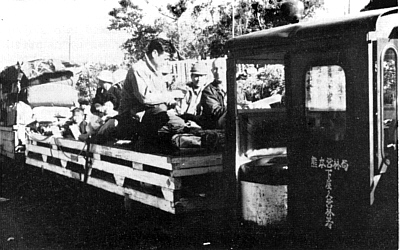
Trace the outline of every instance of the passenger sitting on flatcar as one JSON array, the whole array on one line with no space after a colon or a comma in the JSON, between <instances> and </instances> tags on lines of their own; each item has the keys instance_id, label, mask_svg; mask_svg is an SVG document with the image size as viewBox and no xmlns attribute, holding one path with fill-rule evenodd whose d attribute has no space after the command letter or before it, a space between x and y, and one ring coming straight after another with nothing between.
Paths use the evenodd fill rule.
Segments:
<instances>
[{"instance_id":1,"label":"passenger sitting on flatcar","mask_svg":"<svg viewBox=\"0 0 400 250\"><path fill-rule=\"evenodd\" d=\"M227 110L226 107L226 71L225 60L222 58L218 58L213 61L212 66L212 72L214 77L214 81L207 85L202 92L200 104L202 109L202 114L199 116L189 116L185 115L183 119L194 120L198 124L204 129L225 129L225 118Z\"/></svg>"},{"instance_id":2,"label":"passenger sitting on flatcar","mask_svg":"<svg viewBox=\"0 0 400 250\"><path fill-rule=\"evenodd\" d=\"M84 112L84 119L86 120L91 114L90 108L91 109L89 100L83 98L78 100L79 106Z\"/></svg>"},{"instance_id":3,"label":"passenger sitting on flatcar","mask_svg":"<svg viewBox=\"0 0 400 250\"><path fill-rule=\"evenodd\" d=\"M186 84L185 93L183 100L181 102L178 112L181 118L192 121L196 122L200 116L202 112L202 108L200 103L203 90L205 86L203 79L206 74L206 72L203 65L199 63L194 63L191 69L191 81Z\"/></svg>"},{"instance_id":4,"label":"passenger sitting on flatcar","mask_svg":"<svg viewBox=\"0 0 400 250\"><path fill-rule=\"evenodd\" d=\"M100 72L100 73L97 77L99 81L99 87L97 88L95 96L92 101L92 105L91 109L92 113L96 113L95 112L94 110L99 108L105 104L105 103L110 102L113 104L113 110L117 104L117 98L114 94L109 92L110 88L112 87L113 81L113 76L111 71L107 70L104 70Z\"/></svg>"},{"instance_id":5,"label":"passenger sitting on flatcar","mask_svg":"<svg viewBox=\"0 0 400 250\"><path fill-rule=\"evenodd\" d=\"M162 76L162 71L168 60L172 60L176 54L179 57L176 49L170 41L159 38L150 41L144 59L134 64L129 70L121 94L121 102L119 107L120 117L118 120L118 130L133 138L137 133L142 137L154 139L158 137L158 131L165 126L169 125L174 126L185 126L183 119L166 112L173 107L175 107L176 103L174 92L168 92L165 80Z\"/></svg>"},{"instance_id":6,"label":"passenger sitting on flatcar","mask_svg":"<svg viewBox=\"0 0 400 250\"><path fill-rule=\"evenodd\" d=\"M92 113L87 119L88 123L88 127L87 129L90 135L92 135L97 134L101 127L109 120L118 115L118 112L113 109L114 105L110 102L106 102L104 105L96 104L92 107L91 111Z\"/></svg>"},{"instance_id":7,"label":"passenger sitting on flatcar","mask_svg":"<svg viewBox=\"0 0 400 250\"><path fill-rule=\"evenodd\" d=\"M74 108L72 111L73 116L63 125L63 137L65 138L74 139L78 140L85 141L89 135L87 129L86 130L87 124L87 123L84 119L84 111L80 108Z\"/></svg>"},{"instance_id":8,"label":"passenger sitting on flatcar","mask_svg":"<svg viewBox=\"0 0 400 250\"><path fill-rule=\"evenodd\" d=\"M112 100L114 106L114 110L118 110L120 103L121 97L121 93L125 79L126 79L127 71L128 70L123 69L119 69L112 73L113 79L113 85L108 89L107 93L110 97L111 95L111 102Z\"/></svg>"}]
</instances>

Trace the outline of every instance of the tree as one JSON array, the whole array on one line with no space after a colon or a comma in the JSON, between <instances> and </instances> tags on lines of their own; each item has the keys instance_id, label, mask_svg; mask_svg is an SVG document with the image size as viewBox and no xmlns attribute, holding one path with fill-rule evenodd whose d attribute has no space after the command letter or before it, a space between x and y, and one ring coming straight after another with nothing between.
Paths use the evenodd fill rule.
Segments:
<instances>
[{"instance_id":1,"label":"tree","mask_svg":"<svg viewBox=\"0 0 400 250\"><path fill-rule=\"evenodd\" d=\"M131 34L133 36L123 43L121 47L127 52L125 55L125 59L134 62L143 58L148 41L156 37L161 33L163 29L163 25L161 21L157 19L154 25L143 24L143 15L142 10L137 5L133 4L131 0L119 0L120 8L115 8L108 13L112 18L111 23L108 29L113 30L123 30Z\"/></svg>"},{"instance_id":2,"label":"tree","mask_svg":"<svg viewBox=\"0 0 400 250\"><path fill-rule=\"evenodd\" d=\"M96 90L99 85L97 77L102 70L107 70L114 71L120 68L116 65L110 64L94 63L96 64L84 64L84 66L78 80L77 79L76 88L78 91L79 95L79 99L84 99L90 101L94 98L96 91Z\"/></svg>"},{"instance_id":3,"label":"tree","mask_svg":"<svg viewBox=\"0 0 400 250\"><path fill-rule=\"evenodd\" d=\"M285 7L293 3L297 3L301 0L236 0L233 9L230 1L223 5L218 5L211 0L179 0L174 4L168 4L166 10L159 9L159 12L165 17L157 19L152 25L143 24L143 11L130 0L120 0L121 7L115 8L109 13L112 16L111 25L107 28L117 30L124 30L132 34L132 38L128 39L121 47L126 51L126 57L132 61L136 61L142 58L148 41L163 32L170 39L176 44L181 55L186 58L205 58L209 56L212 58L225 55L225 42L229 39L233 37L232 30L232 26L234 26L234 36L283 25L288 24L290 20L286 18L292 14L285 14L291 7L282 11L281 8L282 2ZM302 0L304 7L303 17L311 18L316 8L320 7L322 0Z\"/></svg>"},{"instance_id":4,"label":"tree","mask_svg":"<svg viewBox=\"0 0 400 250\"><path fill-rule=\"evenodd\" d=\"M247 34L252 32L270 28L288 24L292 21L287 17L292 17L293 13L287 14L287 10L291 11L296 8L298 0L262 0L258 1L250 0L240 0L235 2L234 9L229 1L226 5L212 6L210 0L207 4L197 5L193 8L193 16L200 16L200 13L205 11L209 12L215 21L211 22L208 26L202 28L202 32L198 36L199 47L206 48L205 54L213 58L222 56L226 54L225 49L225 42L229 39L233 37L232 30L232 25L234 25L234 36ZM303 17L308 18L312 17L316 9L322 6L319 0L303 0L301 2L304 7ZM281 6L287 4L294 4L294 7L291 6L282 11ZM199 22L198 18L194 18L197 24ZM233 14L233 8L235 11Z\"/></svg>"}]
</instances>

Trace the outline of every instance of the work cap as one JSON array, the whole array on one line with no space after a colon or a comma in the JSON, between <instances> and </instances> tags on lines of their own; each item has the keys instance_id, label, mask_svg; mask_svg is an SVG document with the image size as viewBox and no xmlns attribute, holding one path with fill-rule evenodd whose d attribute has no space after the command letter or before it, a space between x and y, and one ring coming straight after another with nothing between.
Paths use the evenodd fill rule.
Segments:
<instances>
[{"instance_id":1,"label":"work cap","mask_svg":"<svg viewBox=\"0 0 400 250\"><path fill-rule=\"evenodd\" d=\"M192 73L190 74L201 75L205 75L207 74L205 70L203 65L197 62L198 63L194 63L190 71Z\"/></svg>"},{"instance_id":2,"label":"work cap","mask_svg":"<svg viewBox=\"0 0 400 250\"><path fill-rule=\"evenodd\" d=\"M107 70L102 70L104 71L99 72L101 73L96 77L100 80L104 82L107 82L112 84L113 82L113 75L111 71Z\"/></svg>"},{"instance_id":3,"label":"work cap","mask_svg":"<svg viewBox=\"0 0 400 250\"><path fill-rule=\"evenodd\" d=\"M123 69L119 69L114 72L113 73L113 83L116 84L125 80L127 75L127 70Z\"/></svg>"}]
</instances>

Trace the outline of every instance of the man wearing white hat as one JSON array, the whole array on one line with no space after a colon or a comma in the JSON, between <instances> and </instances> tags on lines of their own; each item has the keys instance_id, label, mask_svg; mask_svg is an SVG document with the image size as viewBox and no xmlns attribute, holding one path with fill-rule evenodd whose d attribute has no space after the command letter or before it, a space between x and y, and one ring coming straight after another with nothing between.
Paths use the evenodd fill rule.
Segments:
<instances>
[{"instance_id":1,"label":"man wearing white hat","mask_svg":"<svg viewBox=\"0 0 400 250\"><path fill-rule=\"evenodd\" d=\"M113 83L113 76L111 71L107 70L104 70L100 72L100 73L97 77L99 81L99 86L96 91L96 94L92 102L93 103L92 108L93 112L95 108L95 107L100 105L102 106L107 102L111 102L114 106L116 102L115 97L109 94L108 91L111 87Z\"/></svg>"},{"instance_id":2,"label":"man wearing white hat","mask_svg":"<svg viewBox=\"0 0 400 250\"><path fill-rule=\"evenodd\" d=\"M112 73L113 79L113 85L109 88L110 89L106 92L111 95L115 101L114 105L114 109L117 110L118 110L120 103L121 97L121 93L124 82L126 78L127 72L127 70L123 69L119 69Z\"/></svg>"}]
</instances>

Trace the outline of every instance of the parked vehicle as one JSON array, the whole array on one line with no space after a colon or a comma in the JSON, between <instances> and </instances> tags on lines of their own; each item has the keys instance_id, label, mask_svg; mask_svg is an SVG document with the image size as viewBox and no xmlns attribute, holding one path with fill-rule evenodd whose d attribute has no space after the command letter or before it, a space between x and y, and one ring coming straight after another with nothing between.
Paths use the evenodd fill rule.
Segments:
<instances>
[{"instance_id":1,"label":"parked vehicle","mask_svg":"<svg viewBox=\"0 0 400 250\"><path fill-rule=\"evenodd\" d=\"M397 209L398 131L398 89L397 85L398 73L398 8L391 8L365 12L335 20L293 24L236 37L228 41L228 107L227 140L229 147L226 154L230 159L225 161L228 169L237 168L250 151L278 149L283 146L287 148L289 174L288 193L288 217L296 233L302 236L340 240L342 236L354 239L371 229L373 218L380 216L382 212L373 209L388 198ZM252 90L256 94L248 95Z\"/></svg>"}]
</instances>

